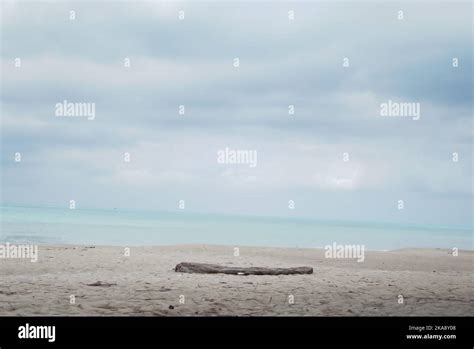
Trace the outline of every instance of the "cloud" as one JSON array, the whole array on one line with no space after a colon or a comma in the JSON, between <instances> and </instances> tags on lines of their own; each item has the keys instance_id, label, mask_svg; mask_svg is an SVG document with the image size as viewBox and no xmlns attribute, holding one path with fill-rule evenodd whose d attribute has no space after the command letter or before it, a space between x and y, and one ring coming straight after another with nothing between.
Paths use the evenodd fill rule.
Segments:
<instances>
[{"instance_id":1,"label":"cloud","mask_svg":"<svg viewBox=\"0 0 474 349\"><path fill-rule=\"evenodd\" d=\"M416 193L419 205L425 200L427 213L407 215L406 220L434 220L443 207L438 197L452 197L461 212L454 212L452 205L442 219L454 223L472 222L466 198L472 198L472 35L469 3L403 4L406 21L395 20L400 4L298 3L84 3L28 3L2 3L2 39L1 60L2 82L2 182L4 202L62 203L72 194L91 206L135 206L168 208L169 201L185 195L203 210L217 210L226 206L232 211L284 214L270 200L277 195L282 202L290 196L309 195L303 215L312 216L315 208L335 217L341 194L350 205L340 217L373 217L373 192L391 200ZM253 169L238 165L221 165L216 162L215 152L226 147L258 150L259 165ZM64 100L96 103L96 120L55 118L54 105ZM380 104L389 100L421 103L421 120L380 117ZM22 152L22 164L12 162L14 152ZM295 10L295 22L288 22L288 9ZM124 151L132 155L130 164L123 163ZM452 68L452 57L459 57L460 67ZM14 68L14 58L21 58L22 68ZM76 21L67 18L71 9L76 10ZM288 115L288 105L295 105L295 116ZM452 152L460 153L460 161L452 162ZM240 58L240 68L232 67L234 57ZM178 115L178 105L185 105L185 115ZM185 10L185 21L178 20L179 10ZM349 58L349 68L342 67L343 57ZM123 66L126 57L131 59L130 69ZM322 197L333 212L323 209ZM342 161L347 151L351 161Z\"/></svg>"}]
</instances>

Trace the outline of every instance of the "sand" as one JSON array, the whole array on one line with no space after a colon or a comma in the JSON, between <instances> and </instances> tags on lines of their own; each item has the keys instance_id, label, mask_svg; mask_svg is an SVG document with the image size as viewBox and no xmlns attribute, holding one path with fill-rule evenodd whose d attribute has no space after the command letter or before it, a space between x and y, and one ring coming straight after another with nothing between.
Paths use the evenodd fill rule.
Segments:
<instances>
[{"instance_id":1,"label":"sand","mask_svg":"<svg viewBox=\"0 0 474 349\"><path fill-rule=\"evenodd\" d=\"M292 316L453 316L474 314L473 288L474 251L459 251L459 256L453 256L450 250L429 250L365 251L365 261L361 263L351 259L328 259L324 257L324 250L280 248L240 247L240 256L234 257L234 246L183 245L175 246L131 247L129 257L124 256L124 247L74 246L40 246L38 262L34 263L24 259L0 259L0 316L56 315L74 316L79 315L207 316L224 315L255 316L287 315ZM179 262L199 262L238 266L283 267L310 266L314 268L314 273L309 275L251 276L215 274L177 274L173 269ZM75 304L71 304L71 295L75 296ZM403 304L399 303L399 295L403 295Z\"/></svg>"}]
</instances>

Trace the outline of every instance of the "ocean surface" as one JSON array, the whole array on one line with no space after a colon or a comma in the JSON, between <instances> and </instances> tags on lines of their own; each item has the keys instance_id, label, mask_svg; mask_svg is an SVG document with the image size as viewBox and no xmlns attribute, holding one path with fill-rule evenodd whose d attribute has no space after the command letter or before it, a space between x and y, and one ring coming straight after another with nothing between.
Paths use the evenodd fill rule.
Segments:
<instances>
[{"instance_id":1,"label":"ocean surface","mask_svg":"<svg viewBox=\"0 0 474 349\"><path fill-rule=\"evenodd\" d=\"M306 219L246 216L193 213L184 211L172 212L104 210L19 207L0 207L0 243L69 244L138 246L143 245L206 244L241 246L266 246L281 247L322 248L335 242L339 244L359 244L370 250L391 250L405 248L453 248L473 250L473 227L449 227L402 225L387 223L348 222L338 221L319 221Z\"/></svg>"}]
</instances>

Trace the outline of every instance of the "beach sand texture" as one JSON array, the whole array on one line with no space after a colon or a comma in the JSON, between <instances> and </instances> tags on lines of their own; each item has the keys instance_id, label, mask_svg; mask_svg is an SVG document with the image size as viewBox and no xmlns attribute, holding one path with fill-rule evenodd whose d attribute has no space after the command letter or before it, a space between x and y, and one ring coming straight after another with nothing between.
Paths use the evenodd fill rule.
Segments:
<instances>
[{"instance_id":1,"label":"beach sand texture","mask_svg":"<svg viewBox=\"0 0 474 349\"><path fill-rule=\"evenodd\" d=\"M457 316L474 314L473 268L474 264L474 251L460 251L456 257L448 249L411 249L392 251L365 251L365 261L360 263L353 259L327 259L322 249L240 247L240 256L234 257L234 246L181 245L171 246L130 247L130 256L124 256L124 247L78 246L39 246L39 259L36 263L23 259L0 259L0 316L55 315L75 316L79 315L208 316L355 316ZM314 273L309 275L283 275L273 276L177 273L173 269L179 262L196 262L248 267L286 267L309 266L314 268ZM75 296L75 304L71 304L71 295ZM399 303L399 295L403 295L403 304Z\"/></svg>"}]
</instances>

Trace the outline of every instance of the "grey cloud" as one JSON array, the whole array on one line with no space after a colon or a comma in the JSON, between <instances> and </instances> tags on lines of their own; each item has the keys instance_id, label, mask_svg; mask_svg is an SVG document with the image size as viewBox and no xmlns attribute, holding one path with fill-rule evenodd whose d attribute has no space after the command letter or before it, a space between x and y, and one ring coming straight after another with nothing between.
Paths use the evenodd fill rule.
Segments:
<instances>
[{"instance_id":1,"label":"grey cloud","mask_svg":"<svg viewBox=\"0 0 474 349\"><path fill-rule=\"evenodd\" d=\"M382 196L388 205L377 211L381 220L390 218L390 201L401 195L426 203L424 214L407 216L406 220L431 219L444 209L438 205L439 195L447 195L443 220L451 222L469 222L467 198L472 195L472 43L470 3L435 4L402 3L407 19L402 23L395 20L399 4L296 3L230 4L213 3L154 5L146 2L131 5L127 3L18 4L13 10L6 7L2 19L2 170L5 201L65 201L72 190L89 204L114 206L117 201L159 206L157 195L172 201L182 193L211 211L225 205L230 210L268 212L276 208L261 198L285 199L293 194L314 205L303 210L306 216L317 213L324 217L372 217L373 201ZM254 172L247 169L221 168L215 164L215 151L226 146L258 148L261 163ZM417 122L405 119L386 119L379 117L379 104L389 99L422 103L422 118ZM54 105L63 100L96 102L97 118L93 121L54 118ZM120 159L124 151L132 151L137 167L123 168ZM24 168L10 162L15 151L25 153ZM354 162L344 168L339 157L347 150ZM73 24L67 20L68 11L75 8L78 18ZM296 10L296 22L288 24L287 9ZM463 160L454 165L449 157L458 150ZM182 8L187 12L185 22L177 21L177 11ZM14 57L22 57L23 68L15 69L12 65ZM337 213L339 198L348 204L344 213ZM460 57L460 68L450 68L452 56ZM128 70L122 67L124 57L131 57L132 67ZM288 117L288 104L295 104L296 116ZM350 68L342 69L342 57L350 57ZM177 106L186 105L186 115L177 116ZM240 57L241 68L233 69L232 58ZM235 197L235 202L227 204L226 197ZM257 173L255 182L245 180ZM247 195L256 201L249 205ZM456 201L460 212L453 212Z\"/></svg>"}]
</instances>

